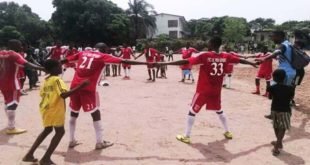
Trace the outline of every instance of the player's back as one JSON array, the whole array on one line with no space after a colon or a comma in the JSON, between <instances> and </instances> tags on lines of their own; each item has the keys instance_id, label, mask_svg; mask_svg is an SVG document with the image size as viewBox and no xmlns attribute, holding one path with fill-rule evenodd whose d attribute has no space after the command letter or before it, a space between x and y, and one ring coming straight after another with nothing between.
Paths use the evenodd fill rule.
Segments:
<instances>
[{"instance_id":1,"label":"player's back","mask_svg":"<svg viewBox=\"0 0 310 165\"><path fill-rule=\"evenodd\" d=\"M216 94L221 91L222 84L223 82L223 78L225 74L224 70L230 62L231 63L235 63L239 62L239 58L233 56L228 53L227 53L205 52L207 53L203 53L197 57L202 65L200 67L199 78L198 83L197 90L205 92L209 92Z\"/></svg>"},{"instance_id":2,"label":"player's back","mask_svg":"<svg viewBox=\"0 0 310 165\"><path fill-rule=\"evenodd\" d=\"M17 80L17 74L20 68L19 64L25 63L25 61L20 54L17 53L13 51L9 51L3 50L4 51L0 51L0 80L1 78L0 84L0 88L11 89L18 89L20 88L19 83Z\"/></svg>"},{"instance_id":3,"label":"player's back","mask_svg":"<svg viewBox=\"0 0 310 165\"><path fill-rule=\"evenodd\" d=\"M104 58L104 54L98 52L90 51L84 51L77 54L78 57L77 66L73 81L71 86L74 86L78 84L87 79L92 83L85 89L89 89L93 90L95 89L97 84L105 65L103 58Z\"/></svg>"}]
</instances>

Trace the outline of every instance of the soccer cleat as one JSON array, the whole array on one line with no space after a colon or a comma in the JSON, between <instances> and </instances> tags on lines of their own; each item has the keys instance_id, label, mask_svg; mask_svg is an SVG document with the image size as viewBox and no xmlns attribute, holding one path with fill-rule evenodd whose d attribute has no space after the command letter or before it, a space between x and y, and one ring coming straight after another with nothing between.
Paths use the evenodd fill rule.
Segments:
<instances>
[{"instance_id":1,"label":"soccer cleat","mask_svg":"<svg viewBox=\"0 0 310 165\"><path fill-rule=\"evenodd\" d=\"M27 132L27 130L18 128L13 128L15 129L7 129L6 132L7 135L21 134Z\"/></svg>"},{"instance_id":2,"label":"soccer cleat","mask_svg":"<svg viewBox=\"0 0 310 165\"><path fill-rule=\"evenodd\" d=\"M96 150L99 150L107 148L114 145L113 144L113 143L108 141L104 141L101 143L97 143L95 147Z\"/></svg>"},{"instance_id":3,"label":"soccer cleat","mask_svg":"<svg viewBox=\"0 0 310 165\"><path fill-rule=\"evenodd\" d=\"M228 131L229 132L225 132L224 135L226 139L232 139L233 137L232 133Z\"/></svg>"},{"instance_id":4,"label":"soccer cleat","mask_svg":"<svg viewBox=\"0 0 310 165\"><path fill-rule=\"evenodd\" d=\"M69 142L69 146L67 147L71 148L75 148L74 147L79 145L82 144L77 142L79 141L74 140Z\"/></svg>"},{"instance_id":5,"label":"soccer cleat","mask_svg":"<svg viewBox=\"0 0 310 165\"><path fill-rule=\"evenodd\" d=\"M252 94L259 95L260 95L260 92L258 91L254 91L256 92L252 92Z\"/></svg>"},{"instance_id":6,"label":"soccer cleat","mask_svg":"<svg viewBox=\"0 0 310 165\"><path fill-rule=\"evenodd\" d=\"M189 144L191 143L190 139L191 138L184 135L178 135L177 134L176 139L184 143Z\"/></svg>"}]
</instances>

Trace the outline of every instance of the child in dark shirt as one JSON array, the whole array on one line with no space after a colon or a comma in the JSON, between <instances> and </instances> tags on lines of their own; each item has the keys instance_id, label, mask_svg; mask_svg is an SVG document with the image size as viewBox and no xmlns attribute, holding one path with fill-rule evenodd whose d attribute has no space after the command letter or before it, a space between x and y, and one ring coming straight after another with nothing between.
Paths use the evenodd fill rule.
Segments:
<instances>
[{"instance_id":1,"label":"child in dark shirt","mask_svg":"<svg viewBox=\"0 0 310 165\"><path fill-rule=\"evenodd\" d=\"M284 137L285 133L290 127L291 110L290 103L291 99L292 101L293 93L293 88L289 86L284 85L284 82L286 75L285 71L281 69L276 69L273 74L273 78L276 83L276 84L272 86L267 89L270 94L270 99L272 99L271 111L273 123L273 126L274 130L277 140L270 143L275 147L272 151L274 156L276 156L280 154L280 149L284 148L283 147L282 141Z\"/></svg>"}]
</instances>

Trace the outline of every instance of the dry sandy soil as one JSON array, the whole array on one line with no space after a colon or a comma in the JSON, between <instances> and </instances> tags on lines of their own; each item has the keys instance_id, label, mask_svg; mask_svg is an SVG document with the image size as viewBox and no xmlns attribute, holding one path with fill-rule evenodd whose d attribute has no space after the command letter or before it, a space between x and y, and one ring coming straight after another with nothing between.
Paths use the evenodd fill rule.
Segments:
<instances>
[{"instance_id":1,"label":"dry sandy soil","mask_svg":"<svg viewBox=\"0 0 310 165\"><path fill-rule=\"evenodd\" d=\"M289 165L310 164L310 121L310 103L310 81L308 68L305 84L298 88L297 99L301 106L293 113L291 130L286 134L283 153L278 157L272 156L270 141L275 139L271 123L262 116L270 112L270 101L263 97L250 94L254 88L255 69L237 66L233 80L233 89L223 89L223 108L227 115L230 127L234 135L234 140L225 140L223 136L223 130L215 113L203 111L198 115L193 130L191 146L179 142L175 139L175 135L184 131L186 115L188 111L190 102L195 90L195 85L190 83L186 84L178 83L180 72L179 67L168 67L168 80L159 79L156 83L146 83L146 66L137 66L132 68L132 80L121 80L121 77L107 79L110 83L110 87L98 87L101 97L101 108L104 127L104 138L115 143L113 147L100 151L94 151L95 139L91 118L89 114L82 113L78 121L77 132L77 139L84 144L68 150L68 123L66 127L67 133L52 158L57 164L85 164L92 165L111 164L115 165L122 164L126 165L135 164L165 164L169 165L186 164L211 164L218 165L225 164L280 165L285 164ZM18 110L17 125L29 130L26 134L11 136L6 135L3 131L6 125L6 119L4 111L0 111L0 126L2 130L0 134L0 146L1 150L0 165L27 164L20 161L42 129L38 106L40 100L37 89L22 98ZM41 146L35 154L39 159L43 154L50 141L49 137ZM68 84L72 78L73 71L69 69L66 73L64 79ZM2 95L0 108L4 109Z\"/></svg>"}]
</instances>

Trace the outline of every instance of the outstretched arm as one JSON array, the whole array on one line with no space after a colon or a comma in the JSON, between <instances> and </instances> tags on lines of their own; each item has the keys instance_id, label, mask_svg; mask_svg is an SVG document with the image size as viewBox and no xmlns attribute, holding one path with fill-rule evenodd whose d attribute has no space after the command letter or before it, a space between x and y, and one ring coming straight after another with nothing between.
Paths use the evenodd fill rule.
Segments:
<instances>
[{"instance_id":1,"label":"outstretched arm","mask_svg":"<svg viewBox=\"0 0 310 165\"><path fill-rule=\"evenodd\" d=\"M61 93L60 97L61 96L64 100L65 99L70 96L77 91L85 87L90 84L89 80L85 80L87 81L83 81L81 84L74 88L69 91Z\"/></svg>"},{"instance_id":2,"label":"outstretched arm","mask_svg":"<svg viewBox=\"0 0 310 165\"><path fill-rule=\"evenodd\" d=\"M37 70L45 71L43 70L45 69L41 66L28 62L27 63L26 62L24 66L27 67Z\"/></svg>"},{"instance_id":3,"label":"outstretched arm","mask_svg":"<svg viewBox=\"0 0 310 165\"><path fill-rule=\"evenodd\" d=\"M240 59L240 63L243 64L250 65L256 68L257 68L257 64L253 62L242 59Z\"/></svg>"},{"instance_id":4,"label":"outstretched arm","mask_svg":"<svg viewBox=\"0 0 310 165\"><path fill-rule=\"evenodd\" d=\"M187 60L178 60L180 61L166 62L160 62L156 64L158 65L184 65L189 64L189 61Z\"/></svg>"},{"instance_id":5,"label":"outstretched arm","mask_svg":"<svg viewBox=\"0 0 310 165\"><path fill-rule=\"evenodd\" d=\"M146 65L150 63L137 61L131 60L122 60L121 63L132 65Z\"/></svg>"},{"instance_id":6,"label":"outstretched arm","mask_svg":"<svg viewBox=\"0 0 310 165\"><path fill-rule=\"evenodd\" d=\"M145 53L143 52L141 53L136 57L134 58L137 59L143 55Z\"/></svg>"}]
</instances>

